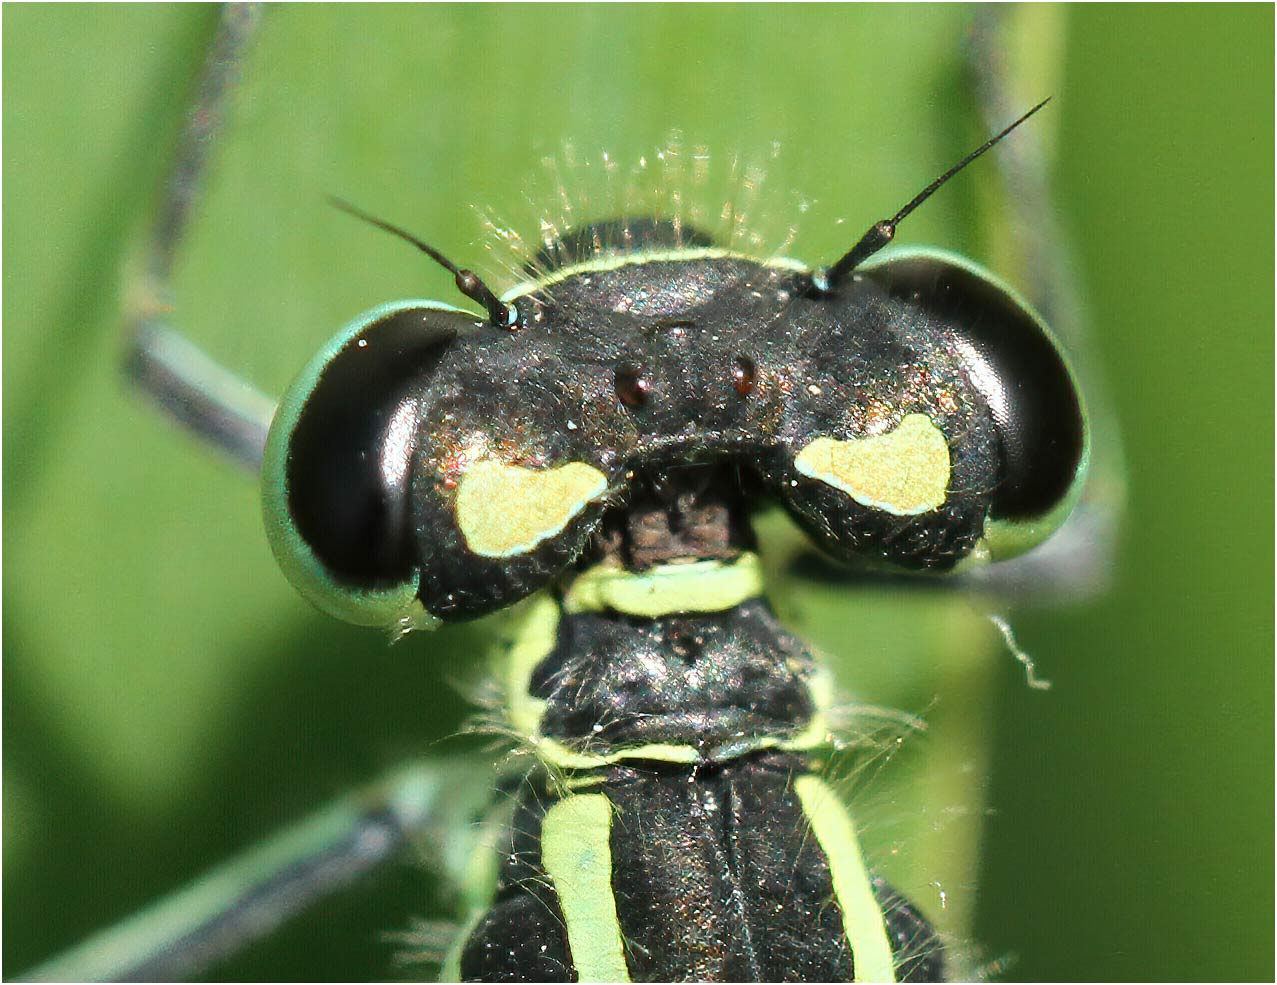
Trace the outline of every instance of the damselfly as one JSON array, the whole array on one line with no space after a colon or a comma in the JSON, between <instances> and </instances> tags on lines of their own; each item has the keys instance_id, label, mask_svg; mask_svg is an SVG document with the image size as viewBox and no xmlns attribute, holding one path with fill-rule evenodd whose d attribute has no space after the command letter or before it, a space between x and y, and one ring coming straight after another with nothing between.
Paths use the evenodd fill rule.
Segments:
<instances>
[{"instance_id":1,"label":"damselfly","mask_svg":"<svg viewBox=\"0 0 1277 985\"><path fill-rule=\"evenodd\" d=\"M555 283L547 293L543 281L521 293L512 294L505 300L487 295L478 295L483 302L488 316L495 322L511 318L507 307L512 304L518 315L520 307L532 307L552 311L548 317L553 321L553 305L562 302L555 301L556 294L571 294L571 288L582 284L582 278L592 279L624 276L616 272L640 267L649 273L656 269L652 264L678 264L681 277L686 278L689 283L704 283L712 270L721 272L723 263L736 264L747 262L733 256L721 256L690 227L675 226L671 221L657 216L655 221L648 223L636 221L630 216L627 221L612 225L599 224L579 226L570 232L577 238L554 237L550 242L548 255L541 260L541 273L548 275ZM906 437L905 447L924 451L929 448L930 459L934 467L939 459L940 444L936 439L938 433L944 435L944 428L937 425L934 416L922 413L915 414L899 413L901 401L899 394L882 394L883 401L893 409L878 412L879 424L885 425L878 431L861 427L851 429L849 421L845 421L841 438L826 434L809 433L801 448L794 447L793 467L800 470L793 473L785 472L783 479L778 471L773 477L774 484L786 482L795 484L789 488L797 489L804 482L816 483L814 488L823 490L822 495L826 497L835 495L828 490L837 490L850 496L855 502L855 496L849 489L859 490L867 498L878 505L869 509L885 506L893 516L913 516L935 511L944 502L934 503L930 501L942 491L947 495L949 488L948 478L942 483L938 477L938 466L931 469L930 478L930 493L910 484L909 492L915 496L906 504L892 499L892 494L879 495L882 491L867 493L863 487L866 477L862 467L852 466L852 473L848 473L837 464L849 455L852 460L861 460L868 448L868 461L880 463L873 466L872 470L881 474L883 461L890 462L900 440ZM683 477L680 470L673 469L670 462L662 460L654 475L633 477L642 491L635 494L638 498L632 502L640 503L645 502L649 505L638 512L644 515L663 516L667 526L680 529L687 518L684 514L694 515L706 511L728 518L741 512L742 504L736 497L740 495L739 489L729 495L725 490L723 477L714 475L713 463L718 462L725 452L725 448L716 446L711 450L695 448L691 457L700 463L698 467L688 471L697 474ZM570 511L561 524L553 529L556 537L558 531L572 532L576 542L568 548L556 548L561 555L560 560L566 561L588 551L597 551L592 556L597 560L608 557L609 548L604 544L594 542L589 544L581 530L573 526L583 524L589 519L589 525L600 530L611 530L615 541L622 545L633 542L636 532L630 529L631 521L644 529L637 532L641 535L647 528L648 522L633 516L623 522L624 513L613 513L609 511L621 509L621 504L626 501L620 490L626 479L610 477L605 468L621 467L623 472L631 471L631 466L623 464L626 456L618 452L608 463L601 460L592 463L581 458L571 458L566 464L583 466L603 475L604 487L591 495L586 495L579 486L568 483L561 488L557 487L554 496L542 494L543 505L535 514L539 517L553 513L555 504ZM773 304L779 303L784 293L784 308L803 304L805 299L814 304L817 296L835 296L839 285L856 274L866 256L852 256L843 263L831 265L831 271L823 278L812 278L799 269L769 261L760 265L748 266L750 273L736 271L729 279L734 284L749 284L749 298L756 292L762 295L770 295ZM649 406L658 408L662 406L662 379L667 380L663 389L669 390L668 378L660 374L672 372L679 362L676 348L659 354L662 358L652 362L650 353L648 359L638 358L620 358L611 360L609 378L613 400L619 414L635 415L644 413ZM725 526L720 524L714 537L717 547L706 546L707 554L689 554L685 546L678 551L671 552L669 543L662 549L659 544L648 546L659 553L663 549L668 553L658 563L650 560L635 562L631 556L628 562L646 570L654 565L663 571L662 565L698 559L728 567L734 571L739 591L748 591L749 595L736 599L730 608L734 611L736 603L759 592L758 584L748 573L736 569L735 565L743 558L749 557L749 533L734 520ZM794 357L781 358L772 368L766 365L767 361L749 353L733 351L727 354L727 377L731 385L730 392L736 395L735 399L743 401L742 407L750 408L749 398L760 392L765 393L769 390L768 379L772 389L786 390L793 387L778 382L782 378L775 375L779 369L795 368ZM507 530L492 538L477 532L479 528L488 528L492 521L488 519L479 519L477 528L472 522L470 527L476 538L476 542L485 545L486 554L479 550L470 552L480 557L493 556L491 552L496 551L496 556L534 555L540 543L552 544L556 538L545 532L551 527L523 531L531 538L530 545L533 551L515 549L524 546L524 540L503 537ZM790 751L798 751L801 747L793 744L794 737L764 730L767 734L755 733L753 743L746 738L735 745L729 743L716 745L714 752L706 757L706 762L720 766L724 762L748 753L761 755L763 749L778 748L787 744L791 746ZM840 535L830 528L822 510L810 506L806 508L799 508L799 514L806 516L808 523L826 538L832 538L831 542L844 541L844 553L848 553L846 545L863 543L865 535L872 541L876 538L883 539L881 535L863 534L854 531L855 523ZM681 341L685 343L692 326L680 323L690 321L695 325L698 320L704 321L704 313L688 318L688 313L681 310L663 314L655 321L660 323L661 331L667 333L666 341L672 346ZM966 293L970 291L980 292L987 288L969 286L988 284L983 278L972 280L970 272L960 265L945 267L961 284L946 282L942 292ZM626 296L618 297L616 284L609 288L611 293L603 299L611 309L619 309L632 306L635 299L634 292L649 294L652 290L652 284L629 284L625 290ZM865 445L854 451L823 445L818 447L814 444L821 439L837 441L844 441L854 437L860 440L865 440L875 437L887 437L894 434L898 437L873 446ZM567 440L575 432L586 432L590 423L597 425L597 421L578 420L570 416L562 422L562 428L555 432L559 440ZM832 399L834 387L827 383L823 386L819 381L804 379L803 384L809 398L816 400L821 398ZM908 298L916 290L926 293L921 285L916 285L905 276L907 287L899 289L900 297L895 300L902 305L912 303ZM415 610L409 612L396 603L391 605L391 609L381 609L382 614L392 611L396 620L406 618L410 623L418 617ZM925 546L917 557L928 557L924 564L941 565L952 558L940 551L928 556ZM534 473L538 466L544 467L555 463L547 461L535 462L531 459L521 458L505 465L521 468L531 467ZM498 494L514 482L508 473L499 473L492 485L493 495ZM467 453L457 458L457 462L487 460L468 444L465 449L456 449ZM298 564L298 557L304 557L305 552L285 545L280 551L286 558L290 558L295 569ZM562 768L574 767L578 768L597 767L603 765L595 762L588 763L562 760L550 764ZM420 312L420 306L411 306L383 313L396 325L403 311ZM529 479L520 473L519 482L531 490L525 498L537 499L535 479ZM776 282L754 283L752 279L755 275L766 278L784 277L797 279L794 284ZM466 500L480 505L473 508L480 508L492 499L481 490L475 493ZM466 484L462 481L469 470L458 465L452 478L458 489L462 489ZM1081 457L1082 439L1078 429L1074 450L1077 456L1073 466L1074 475ZM606 732L607 726L600 719L592 724L588 738L592 741L606 741L608 737L598 739L592 725L603 725L602 732ZM689 583L679 580L677 589L680 594L694 596L696 592L690 592ZM437 613L451 614L451 602L436 602ZM585 269L577 268L572 275L564 275L563 271L571 269L576 262L584 260L589 266ZM1061 499L1065 499L1069 483L1065 483L1053 492ZM598 269L598 254L604 254L609 258L606 263L607 270ZM596 479L592 474L576 470L576 476L583 481ZM542 295L546 296L545 303L530 301L520 305L520 298L536 298ZM1005 302L1004 311L1015 312L1020 310L1015 302ZM679 569L688 568L688 564L678 564L672 572L683 577L687 572ZM684 478L691 479L693 488L681 489L679 483ZM791 722L786 727L799 724L811 726L811 716L800 721ZM674 742L663 742L657 744L685 749L687 745ZM646 763L662 760L660 756L648 755L641 758ZM615 608L615 602L609 602L597 611L610 611ZM445 586L440 599L458 592ZM572 615L589 613L595 611L588 605ZM687 419L694 422L705 415L698 411ZM777 320L779 309L775 309L768 316L768 321ZM692 527L704 533L699 527L715 525L707 521L706 525L693 523ZM154 356L156 343L148 343L148 352ZM520 573L515 581L528 581L530 577ZM533 568L546 568L543 561L533 562ZM597 752L582 752L578 750L577 755L598 756ZM643 618L657 618L661 613L649 612ZM696 503L698 495L708 497L705 503ZM813 686L809 681L802 685L809 693ZM507 692L507 701L517 696L516 692ZM919 274L925 281L934 268L928 267L928 275ZM370 322L361 322L360 332L369 326ZM465 534L465 545L472 544L470 535ZM520 594L526 585L514 589L513 594ZM675 760L687 767L686 759L678 759L678 753ZM1031 324L1022 316L1017 316L1022 324ZM993 487L986 478L986 494ZM621 555L627 555L631 548L623 547ZM300 420L301 413L300 405L294 408ZM802 461L806 462L807 472L802 471ZM690 506L685 502L689 495L693 501ZM482 603L471 612L475 612L484 607ZM664 613L672 618L673 609ZM927 535L938 541L945 538ZM604 752L603 758L607 759L612 754ZM653 949L646 945L641 946L649 952ZM521 337L526 337L526 333L520 328ZM820 701L812 701L813 706L820 705ZM636 945L642 944L634 934ZM1003 296L996 289L992 289L996 295ZM485 582L489 579L485 576L478 580ZM482 511L474 516L484 517ZM1046 351L1053 352L1053 348L1048 346ZM616 420L630 420L627 416ZM738 428L739 424L733 424L730 428ZM201 417L207 422L207 417L201 413ZM890 297L892 288L888 288L887 292ZM277 504L281 494L277 491ZM280 455L289 458L282 450ZM926 263L932 263L935 259L929 259ZM946 458L952 453L945 451ZM502 325L506 330L512 326ZM719 408L723 413L728 408ZM593 584L589 579L584 584ZM974 536L972 543L980 537ZM676 520L672 525L667 521ZM915 388L922 384L914 383ZM541 452L542 457L549 453ZM549 524L553 518L544 522ZM404 601L401 594L399 602ZM928 421L917 420L921 417ZM775 485L778 490L782 485ZM291 535L276 534L286 537ZM680 505L680 499L685 501Z\"/></svg>"}]
</instances>

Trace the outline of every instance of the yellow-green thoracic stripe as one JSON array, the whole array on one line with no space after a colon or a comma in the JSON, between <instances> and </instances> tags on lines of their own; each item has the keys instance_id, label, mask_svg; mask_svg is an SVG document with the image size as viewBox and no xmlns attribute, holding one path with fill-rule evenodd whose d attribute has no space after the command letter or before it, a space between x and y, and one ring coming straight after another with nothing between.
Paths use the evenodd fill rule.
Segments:
<instances>
[{"instance_id":1,"label":"yellow-green thoracic stripe","mask_svg":"<svg viewBox=\"0 0 1277 985\"><path fill-rule=\"evenodd\" d=\"M853 955L855 982L895 982L894 962L883 914L875 897L852 820L841 799L829 785L816 776L806 775L795 780L794 787L814 836L828 859L835 896L842 913L845 934Z\"/></svg>"},{"instance_id":2,"label":"yellow-green thoracic stripe","mask_svg":"<svg viewBox=\"0 0 1277 985\"><path fill-rule=\"evenodd\" d=\"M611 832L613 806L605 794L574 794L559 801L546 812L542 827L542 863L554 887L564 919L572 961L580 982L630 982L612 882ZM812 834L828 859L835 898L841 910L845 936L853 955L855 982L895 982L895 966L884 917L875 896L851 817L835 791L819 777L808 775L795 779L794 786Z\"/></svg>"},{"instance_id":3,"label":"yellow-green thoracic stripe","mask_svg":"<svg viewBox=\"0 0 1277 985\"><path fill-rule=\"evenodd\" d=\"M760 560L756 554L747 552L732 560L706 560L660 564L642 572L628 571L613 563L601 563L584 572L573 581L562 601L565 613L612 611L640 618L658 618L680 613L724 611L764 593Z\"/></svg>"},{"instance_id":4,"label":"yellow-green thoracic stripe","mask_svg":"<svg viewBox=\"0 0 1277 985\"><path fill-rule=\"evenodd\" d=\"M612 805L604 794L580 794L567 797L553 805L543 818L541 848L543 865L554 886L564 918L572 961L580 982L630 982L612 884L611 831Z\"/></svg>"}]
</instances>

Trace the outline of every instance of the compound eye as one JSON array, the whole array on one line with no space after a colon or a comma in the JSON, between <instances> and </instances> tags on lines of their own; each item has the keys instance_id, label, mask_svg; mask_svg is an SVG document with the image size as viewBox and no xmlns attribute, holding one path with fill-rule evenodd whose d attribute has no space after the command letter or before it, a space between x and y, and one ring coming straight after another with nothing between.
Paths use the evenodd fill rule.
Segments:
<instances>
[{"instance_id":1,"label":"compound eye","mask_svg":"<svg viewBox=\"0 0 1277 985\"><path fill-rule=\"evenodd\" d=\"M400 302L376 308L352 322L307 366L285 394L272 426L263 467L263 496L268 538L283 571L296 588L319 608L348 621L371 625L421 625L430 621L416 598L419 576L411 525L412 460L418 442L420 403L437 364L459 333L474 325L473 315L425 302Z\"/></svg>"},{"instance_id":2,"label":"compound eye","mask_svg":"<svg viewBox=\"0 0 1277 985\"><path fill-rule=\"evenodd\" d=\"M1009 289L986 272L958 258L929 251L894 256L860 271L895 297L921 308L939 328L938 344L947 348L988 408L999 438L1000 477L991 502L984 537L995 559L1019 554L1044 539L1063 522L1080 492L1088 457L1088 437L1085 416L1076 382L1061 349L1039 317Z\"/></svg>"}]
</instances>

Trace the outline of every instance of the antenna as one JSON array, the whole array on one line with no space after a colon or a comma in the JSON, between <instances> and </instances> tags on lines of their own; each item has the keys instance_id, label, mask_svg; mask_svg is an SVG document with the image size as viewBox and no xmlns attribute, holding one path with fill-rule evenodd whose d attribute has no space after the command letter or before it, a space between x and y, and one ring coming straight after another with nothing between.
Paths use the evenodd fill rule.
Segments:
<instances>
[{"instance_id":1,"label":"antenna","mask_svg":"<svg viewBox=\"0 0 1277 985\"><path fill-rule=\"evenodd\" d=\"M949 180L993 147L1046 105L1051 100L1048 96L933 181L890 219L880 220L870 227L853 248L832 266L814 271L813 282L819 291L828 292L862 263L892 241L899 224Z\"/></svg>"},{"instance_id":2,"label":"antenna","mask_svg":"<svg viewBox=\"0 0 1277 985\"><path fill-rule=\"evenodd\" d=\"M501 328L513 328L518 318L515 306L501 301L476 274L469 270L459 268L438 251L403 229L378 218L335 196L330 196L329 203L342 211L412 244L450 272L454 277L457 288L465 296L477 302L487 311L490 323Z\"/></svg>"}]
</instances>

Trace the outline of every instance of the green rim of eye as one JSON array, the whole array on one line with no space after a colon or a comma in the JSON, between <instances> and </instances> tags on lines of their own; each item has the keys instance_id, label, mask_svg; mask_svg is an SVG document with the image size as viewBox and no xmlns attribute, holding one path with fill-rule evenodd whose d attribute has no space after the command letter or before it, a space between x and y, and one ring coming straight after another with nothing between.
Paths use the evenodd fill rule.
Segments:
<instances>
[{"instance_id":1,"label":"green rim of eye","mask_svg":"<svg viewBox=\"0 0 1277 985\"><path fill-rule=\"evenodd\" d=\"M1061 528L1080 499L1088 472L1091 454L1091 431L1083 392L1065 349L1035 308L1014 288L980 265L963 256L946 250L926 247L901 247L886 250L858 269L869 271L894 261L924 259L952 265L990 284L1017 305L1054 348L1064 367L1076 395L1082 430L1082 449L1068 489L1055 505L1038 516L999 519L991 518L986 521L983 537L973 553L961 567L1005 560L1024 554L1044 541Z\"/></svg>"},{"instance_id":2,"label":"green rim of eye","mask_svg":"<svg viewBox=\"0 0 1277 985\"><path fill-rule=\"evenodd\" d=\"M419 576L416 572L402 583L384 588L368 588L346 584L334 578L301 536L291 515L286 477L291 438L307 402L330 361L357 335L370 325L402 311L424 308L479 317L458 308L439 302L420 300L402 300L383 304L364 312L341 329L304 367L282 396L273 420L265 448L261 473L261 485L264 523L269 544L285 577L302 596L322 611L353 624L384 627L396 631L435 628L441 621L425 610L417 596Z\"/></svg>"},{"instance_id":3,"label":"green rim of eye","mask_svg":"<svg viewBox=\"0 0 1277 985\"><path fill-rule=\"evenodd\" d=\"M1067 495L1054 509L1039 517L1028 520L1003 520L991 519L986 522L981 544L987 551L989 561L994 562L1011 559L1027 552L1046 540L1061 528L1068 519L1081 497L1089 464L1091 451L1090 434L1088 429L1076 477Z\"/></svg>"}]
</instances>

